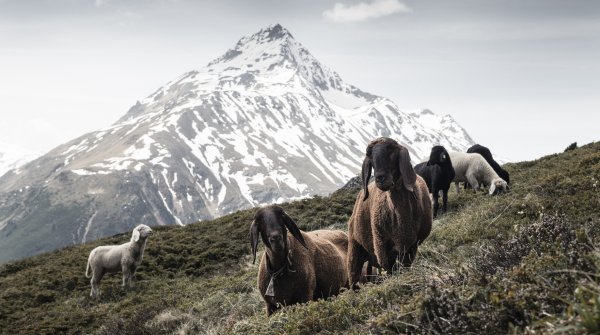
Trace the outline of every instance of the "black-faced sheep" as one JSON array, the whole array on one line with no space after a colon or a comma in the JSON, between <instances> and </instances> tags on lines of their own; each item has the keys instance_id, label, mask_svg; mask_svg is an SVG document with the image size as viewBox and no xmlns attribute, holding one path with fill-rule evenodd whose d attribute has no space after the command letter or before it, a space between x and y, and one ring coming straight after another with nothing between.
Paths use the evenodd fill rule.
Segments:
<instances>
[{"instance_id":1,"label":"black-faced sheep","mask_svg":"<svg viewBox=\"0 0 600 335\"><path fill-rule=\"evenodd\" d=\"M131 239L129 242L120 245L104 246L99 246L93 249L89 256L86 269L86 277L91 279L91 291L90 296L93 297L99 295L99 283L105 273L112 273L122 271L123 275L123 287L131 286L131 280L137 268L141 263L147 239L152 233L152 228L142 224L136 227L133 231Z\"/></svg>"},{"instance_id":2,"label":"black-faced sheep","mask_svg":"<svg viewBox=\"0 0 600 335\"><path fill-rule=\"evenodd\" d=\"M499 177L506 181L510 185L509 173L500 166L493 158L492 154L488 148L478 144L475 144L468 149L466 153L477 153L481 155L488 163L492 167Z\"/></svg>"},{"instance_id":3,"label":"black-faced sheep","mask_svg":"<svg viewBox=\"0 0 600 335\"><path fill-rule=\"evenodd\" d=\"M505 180L499 177L493 169L481 155L476 153L449 152L455 172L455 176L454 180L456 187L457 193L460 191L459 182L468 182L475 190L479 189L480 184L482 184L489 187L489 194L492 195L508 190L508 186Z\"/></svg>"},{"instance_id":4,"label":"black-faced sheep","mask_svg":"<svg viewBox=\"0 0 600 335\"><path fill-rule=\"evenodd\" d=\"M259 235L266 247L260 263L258 277L258 288L266 304L267 314L270 315L282 306L306 302L338 294L341 288L348 286L347 272L345 268L348 238L346 232L333 230L320 230L303 233L281 207L273 205L261 208L256 212L250 230L252 252L255 261ZM292 237L287 236L288 229Z\"/></svg>"},{"instance_id":5,"label":"black-faced sheep","mask_svg":"<svg viewBox=\"0 0 600 335\"><path fill-rule=\"evenodd\" d=\"M417 164L414 168L415 172L424 179L430 192L433 196L433 217L436 218L439 207L438 196L439 198L439 192L442 191L442 211L444 214L447 210L448 191L455 175L450 156L443 146L434 146L431 151L429 161Z\"/></svg>"},{"instance_id":6,"label":"black-faced sheep","mask_svg":"<svg viewBox=\"0 0 600 335\"><path fill-rule=\"evenodd\" d=\"M353 286L359 282L364 263L371 259L390 273L399 257L403 266L410 266L416 255L418 245L430 234L432 223L432 213L431 202L426 183L421 177L416 175L412 167L408 150L390 138L379 138L368 144L362 168L363 189L358 194L349 223L348 267L348 277ZM376 182L369 184L372 168Z\"/></svg>"}]
</instances>

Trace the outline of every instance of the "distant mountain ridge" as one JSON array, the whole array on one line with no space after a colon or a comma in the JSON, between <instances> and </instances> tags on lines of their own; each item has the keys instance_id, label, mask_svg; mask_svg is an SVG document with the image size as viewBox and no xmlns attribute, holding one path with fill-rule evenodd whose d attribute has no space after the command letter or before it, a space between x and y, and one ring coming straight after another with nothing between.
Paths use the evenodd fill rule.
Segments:
<instances>
[{"instance_id":1,"label":"distant mountain ridge","mask_svg":"<svg viewBox=\"0 0 600 335\"><path fill-rule=\"evenodd\" d=\"M40 155L32 151L21 148L14 145L10 145L6 143L0 142L0 176L10 170L15 169L23 165L39 156Z\"/></svg>"},{"instance_id":2,"label":"distant mountain ridge","mask_svg":"<svg viewBox=\"0 0 600 335\"><path fill-rule=\"evenodd\" d=\"M136 104L111 127L84 135L54 149L45 155L3 176L0 180L0 262L54 249L66 245L88 241L127 230L138 224L158 225L183 224L213 218L243 208L331 193L359 172L366 144L375 137L390 136L408 147L415 163L428 155L432 144L443 144L450 150L466 150L473 142L465 130L449 116L439 117L428 111L410 114L402 111L390 100L363 91L343 81L337 73L323 65L284 28L277 23L241 39L235 46L203 68L183 74Z\"/></svg>"}]
</instances>

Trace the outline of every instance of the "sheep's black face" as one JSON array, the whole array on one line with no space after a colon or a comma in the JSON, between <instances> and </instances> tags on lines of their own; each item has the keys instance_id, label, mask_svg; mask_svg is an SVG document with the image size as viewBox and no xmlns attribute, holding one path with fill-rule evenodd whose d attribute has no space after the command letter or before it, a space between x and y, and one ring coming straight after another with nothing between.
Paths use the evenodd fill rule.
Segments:
<instances>
[{"instance_id":1,"label":"sheep's black face","mask_svg":"<svg viewBox=\"0 0 600 335\"><path fill-rule=\"evenodd\" d=\"M400 177L400 173L398 167L398 160L399 160L397 147L389 144L390 143L383 143L374 146L372 150L372 160L375 182L378 188L383 191L388 191L393 187Z\"/></svg>"},{"instance_id":2,"label":"sheep's black face","mask_svg":"<svg viewBox=\"0 0 600 335\"><path fill-rule=\"evenodd\" d=\"M412 167L409 151L394 140L383 137L372 141L367 147L365 158L364 157L362 168L363 189L364 193L363 201L369 198L368 185L372 170L374 173L376 187L385 192L391 190L396 184L401 182L403 186L407 191L412 192L416 181L416 174Z\"/></svg>"},{"instance_id":3,"label":"sheep's black face","mask_svg":"<svg viewBox=\"0 0 600 335\"><path fill-rule=\"evenodd\" d=\"M497 180L493 181L492 185L491 185L489 194L492 195L498 195L500 194L508 191L508 187L507 182L501 179Z\"/></svg>"},{"instance_id":4,"label":"sheep's black face","mask_svg":"<svg viewBox=\"0 0 600 335\"><path fill-rule=\"evenodd\" d=\"M259 234L264 244L274 253L280 255L285 255L288 249L287 242L287 230L306 248L306 245L300 231L293 220L289 217L281 207L273 205L261 208L255 214L250 233L252 250L255 258Z\"/></svg>"},{"instance_id":5,"label":"sheep's black face","mask_svg":"<svg viewBox=\"0 0 600 335\"><path fill-rule=\"evenodd\" d=\"M283 221L283 212L271 207L267 207L259 211L255 217L255 221L261 229L259 229L263 243L275 253L282 253L286 250L287 233Z\"/></svg>"},{"instance_id":6,"label":"sheep's black face","mask_svg":"<svg viewBox=\"0 0 600 335\"><path fill-rule=\"evenodd\" d=\"M428 162L427 164L428 166L438 164L442 164L448 161L449 156L446 150L443 146L434 146L431 151L430 157Z\"/></svg>"}]
</instances>

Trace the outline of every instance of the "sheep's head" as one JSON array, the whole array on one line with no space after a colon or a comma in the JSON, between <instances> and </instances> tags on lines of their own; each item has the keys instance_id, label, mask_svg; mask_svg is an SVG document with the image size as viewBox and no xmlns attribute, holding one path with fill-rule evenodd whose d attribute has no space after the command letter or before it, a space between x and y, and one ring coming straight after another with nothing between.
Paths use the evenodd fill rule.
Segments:
<instances>
[{"instance_id":1,"label":"sheep's head","mask_svg":"<svg viewBox=\"0 0 600 335\"><path fill-rule=\"evenodd\" d=\"M133 230L132 237L131 241L136 242L140 240L140 239L144 240L153 233L152 229L148 226L143 224L140 224Z\"/></svg>"},{"instance_id":2,"label":"sheep's head","mask_svg":"<svg viewBox=\"0 0 600 335\"><path fill-rule=\"evenodd\" d=\"M489 195L493 195L500 194L500 193L508 191L509 187L506 181L500 178L498 178L493 180L490 186L489 193Z\"/></svg>"},{"instance_id":3,"label":"sheep's head","mask_svg":"<svg viewBox=\"0 0 600 335\"><path fill-rule=\"evenodd\" d=\"M449 155L445 148L442 146L434 146L431 151L430 157L428 163L427 161L427 166L438 164L443 164L449 161Z\"/></svg>"},{"instance_id":4,"label":"sheep's head","mask_svg":"<svg viewBox=\"0 0 600 335\"><path fill-rule=\"evenodd\" d=\"M364 194L364 200L368 199L368 184L372 169L374 172L375 182L377 187L383 191L387 191L391 189L401 180L405 189L412 192L416 181L416 174L412 167L408 150L392 139L383 137L372 141L367 147L366 154L362 167L362 174Z\"/></svg>"},{"instance_id":5,"label":"sheep's head","mask_svg":"<svg viewBox=\"0 0 600 335\"><path fill-rule=\"evenodd\" d=\"M280 255L286 255L288 250L287 241L287 230L306 248L306 244L299 229L295 223L280 206L272 205L258 209L251 224L250 231L251 246L253 255L253 263L255 262L258 243L258 239L259 233L264 244L268 248L274 253Z\"/></svg>"}]
</instances>

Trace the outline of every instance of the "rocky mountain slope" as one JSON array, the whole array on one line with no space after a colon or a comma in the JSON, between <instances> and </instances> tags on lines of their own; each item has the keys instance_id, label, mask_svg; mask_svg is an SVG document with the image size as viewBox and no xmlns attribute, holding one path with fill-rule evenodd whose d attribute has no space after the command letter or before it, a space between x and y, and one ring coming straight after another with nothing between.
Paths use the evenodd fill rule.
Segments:
<instances>
[{"instance_id":1,"label":"rocky mountain slope","mask_svg":"<svg viewBox=\"0 0 600 335\"><path fill-rule=\"evenodd\" d=\"M0 180L0 262L91 240L127 230L140 223L151 225L178 225L214 218L233 211L263 204L331 193L359 172L365 146L371 139L381 136L393 137L408 147L415 162L428 155L431 145L440 143L453 150L464 150L474 142L450 116L438 117L427 111L411 115L402 111L390 100L365 92L344 82L337 73L323 65L282 26L274 25L241 39L232 49L199 70L185 73L134 105L125 115L110 127L84 135L56 148L33 162L5 174Z\"/></svg>"}]
</instances>

